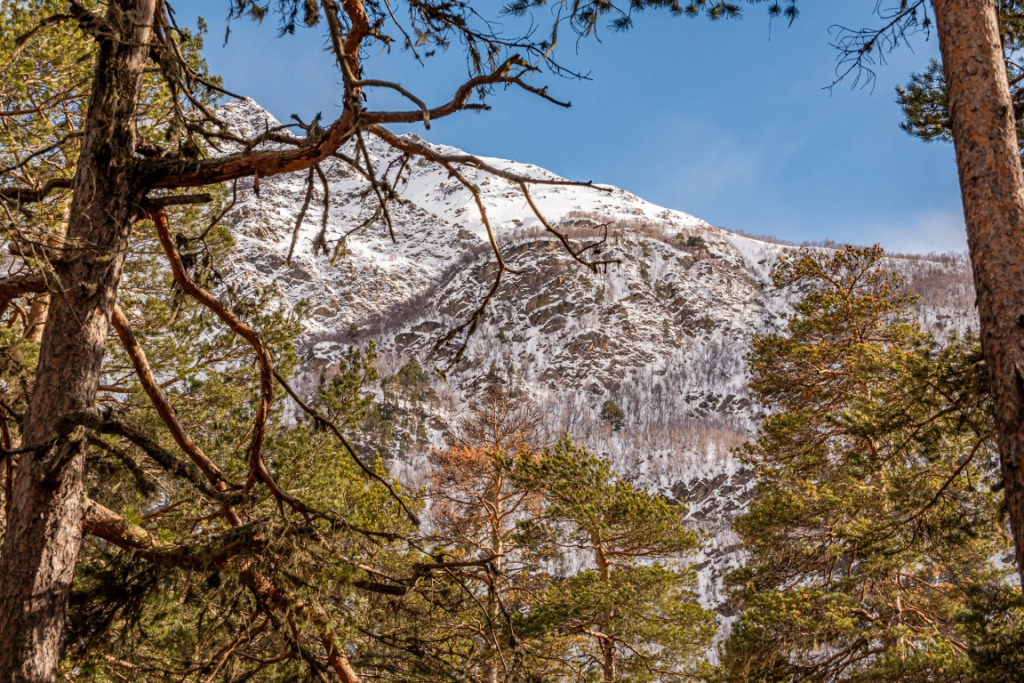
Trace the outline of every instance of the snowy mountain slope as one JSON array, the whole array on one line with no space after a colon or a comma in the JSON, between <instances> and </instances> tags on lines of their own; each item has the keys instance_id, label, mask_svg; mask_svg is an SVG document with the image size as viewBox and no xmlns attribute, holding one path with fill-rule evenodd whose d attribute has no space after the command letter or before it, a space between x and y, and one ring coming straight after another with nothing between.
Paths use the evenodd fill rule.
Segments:
<instances>
[{"instance_id":1,"label":"snowy mountain slope","mask_svg":"<svg viewBox=\"0 0 1024 683\"><path fill-rule=\"evenodd\" d=\"M226 270L241 289L278 288L283 306L309 305L300 350L304 362L296 382L309 390L321 375L329 376L347 346L375 340L382 349L381 374L392 374L415 358L427 367L445 370L464 340L464 358L433 382L438 400L429 406L423 437L401 441L388 454L394 471L414 485L423 474L428 446L439 441L444 428L489 381L518 384L537 402L552 436L567 430L575 439L607 457L624 476L689 504L689 520L711 533L711 542L698 559L704 599L728 614L720 588L721 574L738 561L739 546L729 524L751 498L751 479L729 452L748 436L760 411L747 397L743 360L751 334L780 326L792 294L771 289L770 268L789 247L734 235L687 214L659 207L614 187L538 185L530 191L546 219L583 246L607 234L599 259L616 261L593 271L578 264L544 228L515 184L473 168L461 169L476 186L511 272L505 273L473 337L459 336L432 354L437 343L476 312L499 272L473 194L436 165L414 159L404 165L399 153L367 136L367 151L378 176L387 169L405 169L395 185L402 201L390 205L395 239L381 220L374 220L375 196L369 181L339 162L323 164L330 191L329 212L324 223L324 193L318 182L296 236L292 263L286 263L306 189L305 175L263 178L258 197L249 183L239 183L238 201L227 217L237 240ZM942 334L963 333L975 325L970 277L962 259L892 259L922 296L915 313L928 327ZM251 100L237 100L222 110L239 132L249 134L278 124ZM499 159L486 159L493 166L537 178L557 178L541 168ZM599 416L602 405L612 399L626 415L619 430ZM430 146L443 154L463 154L452 148Z\"/></svg>"}]
</instances>

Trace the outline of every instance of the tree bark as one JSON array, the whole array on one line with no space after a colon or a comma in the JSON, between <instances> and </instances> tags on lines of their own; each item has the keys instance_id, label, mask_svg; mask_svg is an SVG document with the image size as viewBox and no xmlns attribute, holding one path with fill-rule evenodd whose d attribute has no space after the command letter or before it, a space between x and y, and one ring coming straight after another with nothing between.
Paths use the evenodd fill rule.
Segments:
<instances>
[{"instance_id":1,"label":"tree bark","mask_svg":"<svg viewBox=\"0 0 1024 683\"><path fill-rule=\"evenodd\" d=\"M134 160L136 115L143 69L148 56L156 0L116 0L109 3L85 125L80 158L72 184L73 194L63 263L58 267L63 291L53 296L42 340L35 387L24 421L23 445L44 444L56 435L56 425L64 414L93 408L103 355L129 237L141 197ZM37 682L55 679L70 586L81 541L83 508L83 451L69 443L21 455L0 563L0 681ZM51 454L64 447L66 456L55 462Z\"/></svg>"},{"instance_id":2,"label":"tree bark","mask_svg":"<svg viewBox=\"0 0 1024 683\"><path fill-rule=\"evenodd\" d=\"M1013 107L1009 91L995 3L988 0L932 0L949 98L949 108L979 312L983 354L988 365L1008 511L1014 539L1018 572L1024 586L1024 483L1021 461L1024 450L1024 180L1019 159Z\"/></svg>"},{"instance_id":3,"label":"tree bark","mask_svg":"<svg viewBox=\"0 0 1024 683\"><path fill-rule=\"evenodd\" d=\"M51 295L47 292L39 295L32 299L28 319L26 323L26 339L39 343L41 342L50 305ZM50 236L46 239L48 247L60 247L66 238L70 208L70 202L65 202L64 207L64 217Z\"/></svg>"},{"instance_id":4,"label":"tree bark","mask_svg":"<svg viewBox=\"0 0 1024 683\"><path fill-rule=\"evenodd\" d=\"M615 642L612 637L611 622L615 615L614 610L601 615L598 624L603 635L599 638L602 655L602 661L603 683L614 683L617 679L617 667ZM605 553L602 539L597 535L592 535L591 539L594 549L597 568L606 584L610 583L610 566Z\"/></svg>"}]
</instances>

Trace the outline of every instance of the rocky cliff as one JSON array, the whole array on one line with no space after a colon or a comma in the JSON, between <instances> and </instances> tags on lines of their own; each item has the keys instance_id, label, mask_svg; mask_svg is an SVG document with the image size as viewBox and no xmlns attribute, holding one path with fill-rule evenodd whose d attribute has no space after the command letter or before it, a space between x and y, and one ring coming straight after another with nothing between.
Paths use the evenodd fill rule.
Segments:
<instances>
[{"instance_id":1,"label":"rocky cliff","mask_svg":"<svg viewBox=\"0 0 1024 683\"><path fill-rule=\"evenodd\" d=\"M395 472L414 485L423 471L426 452L488 382L515 383L539 405L549 434L565 432L606 457L624 476L689 505L688 519L710 532L711 541L698 560L704 598L728 615L717 580L740 556L729 522L753 495L751 478L730 453L748 437L762 409L748 398L743 360L751 334L780 326L793 292L774 291L767 276L778 256L792 247L729 233L688 214L659 207L625 191L607 186L537 185L530 194L543 218L592 259L607 262L593 269L582 266L544 225L516 183L471 166L458 167L477 195L436 164L403 154L368 136L364 166L387 178L399 197L389 205L390 228L377 212L376 187L340 159L323 165L329 196L316 182L301 221L307 191L305 175L262 179L258 197L249 183L239 183L237 200L227 217L237 238L227 267L232 281L242 289L276 288L282 306L308 305L300 347L303 363L296 381L308 391L323 374L329 377L345 349L375 340L381 350L381 373L389 376L415 360L431 372L431 399L419 408L420 428L385 452ZM915 313L939 335L964 332L974 325L973 294L963 258L892 258L891 262L922 296ZM230 102L222 112L242 134L274 127L277 122L250 100ZM501 271L480 212L481 204L507 266L472 335L462 325L473 321ZM491 167L539 179L558 180L553 174L530 165L499 159L482 159ZM615 424L601 417L601 408L611 399L624 416ZM464 152L415 141L450 157Z\"/></svg>"}]
</instances>

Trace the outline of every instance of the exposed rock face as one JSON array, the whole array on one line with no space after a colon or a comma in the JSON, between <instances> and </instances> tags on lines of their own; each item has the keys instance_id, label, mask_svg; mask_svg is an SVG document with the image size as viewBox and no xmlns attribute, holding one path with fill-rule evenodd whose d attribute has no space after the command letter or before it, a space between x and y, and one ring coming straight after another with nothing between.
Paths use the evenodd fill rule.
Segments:
<instances>
[{"instance_id":1,"label":"exposed rock face","mask_svg":"<svg viewBox=\"0 0 1024 683\"><path fill-rule=\"evenodd\" d=\"M331 199L326 225L327 254L313 251L322 227L324 195L319 187L300 227L292 263L285 263L305 189L305 177L263 178L259 198L240 184L239 200L229 217L237 237L228 271L241 289L278 288L283 306L307 305L299 386L311 387L320 374L330 374L345 347L374 339L382 349L382 373L393 373L415 356L424 366L444 369L463 340L465 357L433 385L439 399L427 407L427 441L439 441L444 423L455 418L489 380L518 383L540 404L550 434L565 432L605 456L627 477L690 506L688 519L711 533L711 542L698 559L704 598L729 616L718 582L723 572L738 562L740 549L729 523L751 500L753 481L730 452L748 437L762 409L749 399L742 362L752 334L781 326L788 303L798 293L773 291L768 275L772 266L789 247L734 235L687 214L658 207L620 189L538 185L532 195L547 219L581 246L607 239L588 253L612 262L594 272L578 264L543 227L513 183L467 168L464 173L477 184L506 261L516 272L506 271L473 336L458 335L432 355L432 350L446 334L471 318L499 273L472 194L436 166L413 160L396 186L404 201L390 205L395 239L379 219L351 233L373 215L372 189L364 178L339 164L325 164ZM961 258L891 260L922 296L915 312L925 325L941 335L963 333L976 325L969 271ZM390 454L393 469L414 484L423 471L426 444L410 443ZM240 129L263 129L276 123L252 101L241 100L224 108ZM368 139L374 168L396 167L396 153ZM616 431L598 415L609 398L625 412L624 425ZM543 179L556 177L541 168L489 158L491 164Z\"/></svg>"}]
</instances>

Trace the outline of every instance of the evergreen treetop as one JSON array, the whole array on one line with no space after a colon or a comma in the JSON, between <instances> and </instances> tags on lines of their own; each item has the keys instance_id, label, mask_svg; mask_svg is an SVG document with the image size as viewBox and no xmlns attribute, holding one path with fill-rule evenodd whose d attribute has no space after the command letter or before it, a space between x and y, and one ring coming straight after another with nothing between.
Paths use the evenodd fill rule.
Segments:
<instances>
[{"instance_id":1,"label":"evergreen treetop","mask_svg":"<svg viewBox=\"0 0 1024 683\"><path fill-rule=\"evenodd\" d=\"M749 510L735 525L749 554L749 564L731 577L743 615L723 650L724 667L728 680L957 680L974 670L961 618L971 610L969 594L976 586L999 586L1011 576L991 559L1009 548L992 483L996 478L997 456L984 366L973 338L939 344L908 317L911 298L898 275L885 268L881 248L848 248L832 252L804 249L781 261L772 276L776 284L800 293L783 332L755 336L748 362L754 395L772 410L741 454L757 475L757 492Z\"/></svg>"}]
</instances>

